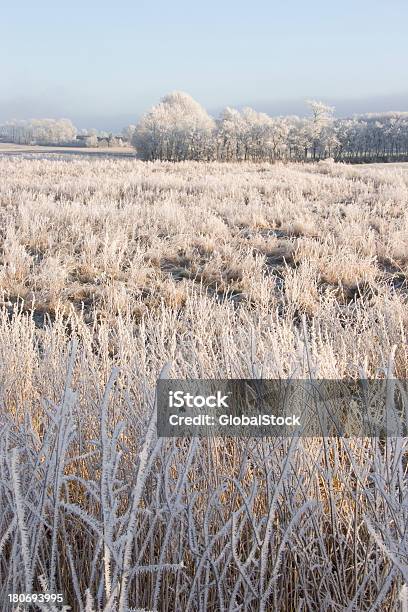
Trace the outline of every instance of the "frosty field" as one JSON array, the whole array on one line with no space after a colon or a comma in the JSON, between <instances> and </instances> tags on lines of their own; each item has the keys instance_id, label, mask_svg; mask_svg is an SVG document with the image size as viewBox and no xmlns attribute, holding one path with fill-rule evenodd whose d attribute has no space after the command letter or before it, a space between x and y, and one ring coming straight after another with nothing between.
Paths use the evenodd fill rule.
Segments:
<instances>
[{"instance_id":1,"label":"frosty field","mask_svg":"<svg viewBox=\"0 0 408 612\"><path fill-rule=\"evenodd\" d=\"M175 378L347 378L408 377L408 165L350 166L327 161L314 164L274 164L198 162L143 162L130 159L71 159L0 158L0 608L10 592L60 591L73 610L244 611L316 611L399 610L401 589L408 581L408 499L406 439L250 439L156 439L154 418L154 386L159 375Z\"/></svg>"}]
</instances>

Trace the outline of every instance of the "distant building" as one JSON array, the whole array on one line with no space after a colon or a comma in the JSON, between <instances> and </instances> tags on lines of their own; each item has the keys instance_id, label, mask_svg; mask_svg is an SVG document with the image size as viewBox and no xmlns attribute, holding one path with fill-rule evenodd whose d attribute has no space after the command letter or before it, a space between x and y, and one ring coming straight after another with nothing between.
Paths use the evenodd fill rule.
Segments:
<instances>
[{"instance_id":1,"label":"distant building","mask_svg":"<svg viewBox=\"0 0 408 612\"><path fill-rule=\"evenodd\" d=\"M92 134L81 134L76 136L76 142L77 146L92 147L97 147L98 145L98 139L96 135Z\"/></svg>"},{"instance_id":2,"label":"distant building","mask_svg":"<svg viewBox=\"0 0 408 612\"><path fill-rule=\"evenodd\" d=\"M99 136L92 134L80 134L76 136L76 142L77 146L94 147L108 148L111 147L121 147L126 146L127 142L126 138L122 136L111 135L107 136Z\"/></svg>"},{"instance_id":3,"label":"distant building","mask_svg":"<svg viewBox=\"0 0 408 612\"><path fill-rule=\"evenodd\" d=\"M120 136L116 136L111 134L107 138L106 136L100 137L98 137L98 145L96 146L103 147L121 147L126 145L126 140L124 137Z\"/></svg>"}]
</instances>

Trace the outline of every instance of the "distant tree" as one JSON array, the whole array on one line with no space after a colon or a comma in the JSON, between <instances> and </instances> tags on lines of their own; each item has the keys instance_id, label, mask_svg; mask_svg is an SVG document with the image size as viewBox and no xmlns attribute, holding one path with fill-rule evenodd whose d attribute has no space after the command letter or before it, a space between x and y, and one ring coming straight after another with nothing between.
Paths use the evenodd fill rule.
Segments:
<instances>
[{"instance_id":1,"label":"distant tree","mask_svg":"<svg viewBox=\"0 0 408 612\"><path fill-rule=\"evenodd\" d=\"M264 113L260 113L251 108L247 107L242 110L243 137L242 138L244 145L244 159L247 160L259 161L270 157L270 142L272 131L273 121L269 116Z\"/></svg>"},{"instance_id":2,"label":"distant tree","mask_svg":"<svg viewBox=\"0 0 408 612\"><path fill-rule=\"evenodd\" d=\"M136 125L132 124L129 124L129 125L122 129L122 136L124 137L127 142L131 143L135 132L136 130Z\"/></svg>"},{"instance_id":3,"label":"distant tree","mask_svg":"<svg viewBox=\"0 0 408 612\"><path fill-rule=\"evenodd\" d=\"M304 139L305 149L310 147L313 160L317 157L325 157L325 151L328 144L332 147L334 143L334 117L333 119L334 108L327 105L322 102L313 100L309 100L307 103L312 113L311 119L307 121L304 127ZM306 154L307 157L307 149Z\"/></svg>"},{"instance_id":4,"label":"distant tree","mask_svg":"<svg viewBox=\"0 0 408 612\"><path fill-rule=\"evenodd\" d=\"M280 159L285 159L289 154L289 135L292 125L290 117L278 117L273 119L272 119L269 137L269 144L271 152L270 156L273 160Z\"/></svg>"},{"instance_id":5,"label":"distant tree","mask_svg":"<svg viewBox=\"0 0 408 612\"><path fill-rule=\"evenodd\" d=\"M174 92L164 97L159 104L151 109L141 120L137 126L132 139L132 144L136 147L139 157L146 160L158 159L176 161L192 159L208 159L212 156L211 147L212 143L211 138L214 128L214 123L203 107L190 96L181 92Z\"/></svg>"},{"instance_id":6,"label":"distant tree","mask_svg":"<svg viewBox=\"0 0 408 612\"><path fill-rule=\"evenodd\" d=\"M32 138L34 142L41 144L62 144L74 140L77 134L77 130L69 119L62 119L58 120L50 119L35 119L30 121L29 126L32 132Z\"/></svg>"},{"instance_id":7,"label":"distant tree","mask_svg":"<svg viewBox=\"0 0 408 612\"><path fill-rule=\"evenodd\" d=\"M71 142L76 138L77 130L69 119L33 119L28 121L25 120L9 122L2 127L2 130L9 135L11 141L22 144L61 144Z\"/></svg>"},{"instance_id":8,"label":"distant tree","mask_svg":"<svg viewBox=\"0 0 408 612\"><path fill-rule=\"evenodd\" d=\"M226 161L255 160L273 160L283 157L287 149L286 142L289 130L289 122L284 118L272 118L264 113L260 113L249 107L244 108L241 112L235 109L226 107L217 121L217 157Z\"/></svg>"},{"instance_id":9,"label":"distant tree","mask_svg":"<svg viewBox=\"0 0 408 612\"><path fill-rule=\"evenodd\" d=\"M245 145L245 125L241 113L237 110L230 107L226 107L217 121L217 157L222 160L228 161L241 159L243 150Z\"/></svg>"},{"instance_id":10,"label":"distant tree","mask_svg":"<svg viewBox=\"0 0 408 612\"><path fill-rule=\"evenodd\" d=\"M88 134L86 137L85 142L85 146L88 147L97 147L98 145L98 138L96 134Z\"/></svg>"}]
</instances>

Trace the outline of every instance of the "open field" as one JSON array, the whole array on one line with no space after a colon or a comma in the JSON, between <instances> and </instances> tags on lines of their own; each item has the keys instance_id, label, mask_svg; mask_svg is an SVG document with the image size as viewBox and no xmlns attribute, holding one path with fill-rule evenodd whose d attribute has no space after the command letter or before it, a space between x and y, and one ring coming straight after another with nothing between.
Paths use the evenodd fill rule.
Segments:
<instances>
[{"instance_id":1,"label":"open field","mask_svg":"<svg viewBox=\"0 0 408 612\"><path fill-rule=\"evenodd\" d=\"M115 147L78 147L59 145L30 145L0 142L0 157L25 157L29 159L56 159L54 158L69 159L72 155L73 157L80 156L102 158L136 158L137 154L135 148L131 146ZM364 165L368 165L379 168L407 168L408 162L404 161L396 161L380 162L364 161L357 164L349 164L358 167ZM345 163L348 163L346 159Z\"/></svg>"},{"instance_id":2,"label":"open field","mask_svg":"<svg viewBox=\"0 0 408 612\"><path fill-rule=\"evenodd\" d=\"M59 145L51 146L15 144L16 143L4 143L0 142L0 156L33 156L38 157L51 155L51 157L58 155L69 155L99 157L135 157L135 150L131 147L76 147Z\"/></svg>"},{"instance_id":3,"label":"open field","mask_svg":"<svg viewBox=\"0 0 408 612\"><path fill-rule=\"evenodd\" d=\"M74 610L318 611L399 610L401 586L408 581L408 499L406 439L392 439L383 444L374 439L174 440L156 438L152 420L155 382L160 372L173 378L282 378L408 377L408 166L350 166L325 162L307 165L143 162L127 159L32 159L0 157L0 593L38 591L45 587L63 594Z\"/></svg>"}]
</instances>

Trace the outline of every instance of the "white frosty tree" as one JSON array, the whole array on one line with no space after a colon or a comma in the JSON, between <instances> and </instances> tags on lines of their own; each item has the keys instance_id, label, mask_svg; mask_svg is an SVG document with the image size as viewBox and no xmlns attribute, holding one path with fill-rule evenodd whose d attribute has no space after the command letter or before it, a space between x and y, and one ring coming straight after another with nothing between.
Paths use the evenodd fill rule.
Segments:
<instances>
[{"instance_id":1,"label":"white frosty tree","mask_svg":"<svg viewBox=\"0 0 408 612\"><path fill-rule=\"evenodd\" d=\"M29 120L12 121L2 126L2 132L9 137L10 141L22 144L61 144L73 141L77 134L77 129L69 119L33 119Z\"/></svg>"},{"instance_id":2,"label":"white frosty tree","mask_svg":"<svg viewBox=\"0 0 408 612\"><path fill-rule=\"evenodd\" d=\"M249 107L244 108L242 112L226 106L217 123L217 158L228 161L253 160L271 160L283 157L287 145L286 141L289 132L290 124L287 118L272 118L264 113L260 113Z\"/></svg>"},{"instance_id":3,"label":"white frosty tree","mask_svg":"<svg viewBox=\"0 0 408 612\"><path fill-rule=\"evenodd\" d=\"M128 142L132 142L132 140L136 130L136 125L132 124L129 124L129 125L122 129L122 135L126 140Z\"/></svg>"},{"instance_id":4,"label":"white frosty tree","mask_svg":"<svg viewBox=\"0 0 408 612\"><path fill-rule=\"evenodd\" d=\"M157 159L175 161L194 159L202 160L210 158L212 154L211 149L212 133L214 129L214 122L202 106L186 93L180 92L174 92L166 96L143 117L136 127L132 141L137 150L140 157L146 160Z\"/></svg>"},{"instance_id":5,"label":"white frosty tree","mask_svg":"<svg viewBox=\"0 0 408 612\"><path fill-rule=\"evenodd\" d=\"M317 157L326 157L326 150L331 150L335 144L334 120L333 115L335 109L319 101L311 100L307 102L312 113L312 117L306 123L304 127L304 143L306 155L307 155L307 148L311 148L311 155L314 159Z\"/></svg>"}]
</instances>

